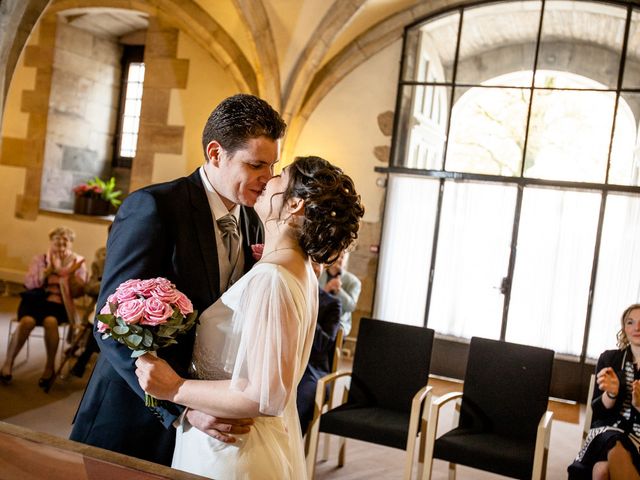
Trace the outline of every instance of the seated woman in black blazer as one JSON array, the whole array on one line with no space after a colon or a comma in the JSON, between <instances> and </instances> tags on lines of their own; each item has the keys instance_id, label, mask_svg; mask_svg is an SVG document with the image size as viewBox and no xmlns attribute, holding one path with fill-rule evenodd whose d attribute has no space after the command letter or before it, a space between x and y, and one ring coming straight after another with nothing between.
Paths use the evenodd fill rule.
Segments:
<instances>
[{"instance_id":1,"label":"seated woman in black blazer","mask_svg":"<svg viewBox=\"0 0 640 480\"><path fill-rule=\"evenodd\" d=\"M640 479L640 454L638 448L640 444L640 304L634 304L626 309L621 318L621 329L618 335L618 349L603 352L598 361L596 369L596 383L592 405L593 411L592 425L584 446L573 463L568 467L569 479L623 479L627 480Z\"/></svg>"}]
</instances>

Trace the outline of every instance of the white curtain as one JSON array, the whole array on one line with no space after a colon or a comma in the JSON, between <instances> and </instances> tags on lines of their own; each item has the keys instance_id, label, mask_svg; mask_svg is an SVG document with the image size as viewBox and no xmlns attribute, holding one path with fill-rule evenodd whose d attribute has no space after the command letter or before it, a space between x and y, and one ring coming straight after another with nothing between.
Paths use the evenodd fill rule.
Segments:
<instances>
[{"instance_id":1,"label":"white curtain","mask_svg":"<svg viewBox=\"0 0 640 480\"><path fill-rule=\"evenodd\" d=\"M447 182L445 186L434 275L433 290L428 321L428 326L443 334L467 338L478 336L495 339L499 338L503 311L504 297L499 290L503 276L507 275L513 224L513 218L517 187L499 184L460 182Z\"/></svg>"},{"instance_id":2,"label":"white curtain","mask_svg":"<svg viewBox=\"0 0 640 480\"><path fill-rule=\"evenodd\" d=\"M616 348L616 335L621 326L620 317L625 308L631 304L640 302L640 197L621 194L609 194L607 199L595 288L587 351L587 357L596 358L605 350Z\"/></svg>"},{"instance_id":3,"label":"white curtain","mask_svg":"<svg viewBox=\"0 0 640 480\"><path fill-rule=\"evenodd\" d=\"M425 306L432 251L432 242L439 187L439 181L435 179L395 175L391 175L389 180L377 278L374 311L374 318L393 322L420 326L424 325Z\"/></svg>"},{"instance_id":4,"label":"white curtain","mask_svg":"<svg viewBox=\"0 0 640 480\"><path fill-rule=\"evenodd\" d=\"M577 355L581 354L599 210L601 197L599 193L538 188L526 188L524 192L517 247L517 253L508 318L506 341L549 348L559 353Z\"/></svg>"}]
</instances>

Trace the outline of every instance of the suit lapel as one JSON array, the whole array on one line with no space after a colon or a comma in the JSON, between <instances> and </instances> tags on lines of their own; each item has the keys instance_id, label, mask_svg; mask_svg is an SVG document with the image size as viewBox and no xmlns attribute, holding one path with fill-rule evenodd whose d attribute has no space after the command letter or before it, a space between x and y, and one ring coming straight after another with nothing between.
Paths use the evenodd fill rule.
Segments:
<instances>
[{"instance_id":1,"label":"suit lapel","mask_svg":"<svg viewBox=\"0 0 640 480\"><path fill-rule=\"evenodd\" d=\"M212 215L211 211L200 175L199 170L197 170L188 177L189 194L192 207L193 207L193 216L199 244L199 248L203 259L213 303L220 295L220 287L219 268L216 242Z\"/></svg>"},{"instance_id":2,"label":"suit lapel","mask_svg":"<svg viewBox=\"0 0 640 480\"><path fill-rule=\"evenodd\" d=\"M251 245L257 244L263 242L263 229L262 224L255 211L251 208L242 206L240 212L240 226L243 237L243 242L242 244L244 256L244 268L245 272L249 271L256 262L252 254Z\"/></svg>"}]
</instances>

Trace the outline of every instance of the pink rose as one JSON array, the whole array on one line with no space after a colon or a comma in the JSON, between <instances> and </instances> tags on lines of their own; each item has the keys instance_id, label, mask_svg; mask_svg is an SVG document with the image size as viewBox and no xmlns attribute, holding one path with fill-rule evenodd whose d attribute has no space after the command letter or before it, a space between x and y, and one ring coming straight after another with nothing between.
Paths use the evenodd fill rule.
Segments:
<instances>
[{"instance_id":1,"label":"pink rose","mask_svg":"<svg viewBox=\"0 0 640 480\"><path fill-rule=\"evenodd\" d=\"M174 289L171 283L158 283L155 288L151 292L151 296L152 296L166 303L175 303L178 298L178 291Z\"/></svg>"},{"instance_id":2,"label":"pink rose","mask_svg":"<svg viewBox=\"0 0 640 480\"><path fill-rule=\"evenodd\" d=\"M187 297L187 296L180 292L177 292L178 296L177 300L174 302L180 311L185 316L193 312L193 306L191 301Z\"/></svg>"},{"instance_id":3,"label":"pink rose","mask_svg":"<svg viewBox=\"0 0 640 480\"><path fill-rule=\"evenodd\" d=\"M251 244L252 255L255 260L258 261L261 259L263 252L264 248L264 244L253 244L252 246Z\"/></svg>"},{"instance_id":4,"label":"pink rose","mask_svg":"<svg viewBox=\"0 0 640 480\"><path fill-rule=\"evenodd\" d=\"M101 333L103 333L109 330L109 328L108 324L98 321L98 325L97 330Z\"/></svg>"},{"instance_id":5,"label":"pink rose","mask_svg":"<svg viewBox=\"0 0 640 480\"><path fill-rule=\"evenodd\" d=\"M141 295L146 298L150 296L152 291L156 288L157 284L156 279L145 279L147 280L142 280L132 287L139 295Z\"/></svg>"},{"instance_id":6,"label":"pink rose","mask_svg":"<svg viewBox=\"0 0 640 480\"><path fill-rule=\"evenodd\" d=\"M113 294L108 297L107 301L100 311L99 313L102 314L111 314L110 304L118 304L117 298L116 298L115 294Z\"/></svg>"},{"instance_id":7,"label":"pink rose","mask_svg":"<svg viewBox=\"0 0 640 480\"><path fill-rule=\"evenodd\" d=\"M157 286L163 285L168 287L175 288L175 286L167 279L163 277L158 277L154 279L156 283L156 287Z\"/></svg>"},{"instance_id":8,"label":"pink rose","mask_svg":"<svg viewBox=\"0 0 640 480\"><path fill-rule=\"evenodd\" d=\"M125 287L119 286L115 293L115 298L118 304L129 301L137 299L137 293L133 286L127 286Z\"/></svg>"},{"instance_id":9,"label":"pink rose","mask_svg":"<svg viewBox=\"0 0 640 480\"><path fill-rule=\"evenodd\" d=\"M116 313L118 317L122 318L123 321L128 324L134 324L140 322L141 319L145 310L145 305L144 300L140 299L131 300L125 301L119 304Z\"/></svg>"},{"instance_id":10,"label":"pink rose","mask_svg":"<svg viewBox=\"0 0 640 480\"><path fill-rule=\"evenodd\" d=\"M116 291L122 288L131 287L133 287L138 284L141 280L139 279L130 279L120 284Z\"/></svg>"},{"instance_id":11,"label":"pink rose","mask_svg":"<svg viewBox=\"0 0 640 480\"><path fill-rule=\"evenodd\" d=\"M144 312L143 317L140 323L144 325L160 325L166 323L167 319L173 315L173 310L171 306L154 297L144 300Z\"/></svg>"}]
</instances>

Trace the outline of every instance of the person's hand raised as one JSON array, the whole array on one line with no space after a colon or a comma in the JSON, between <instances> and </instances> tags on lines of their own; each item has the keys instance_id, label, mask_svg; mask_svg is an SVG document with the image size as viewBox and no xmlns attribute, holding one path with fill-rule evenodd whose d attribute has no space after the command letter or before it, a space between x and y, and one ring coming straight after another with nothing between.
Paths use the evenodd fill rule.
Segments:
<instances>
[{"instance_id":1,"label":"person's hand raised","mask_svg":"<svg viewBox=\"0 0 640 480\"><path fill-rule=\"evenodd\" d=\"M342 283L340 277L334 277L326 282L324 289L327 293L333 294L337 294L341 288L342 287Z\"/></svg>"},{"instance_id":2,"label":"person's hand raised","mask_svg":"<svg viewBox=\"0 0 640 480\"><path fill-rule=\"evenodd\" d=\"M67 276L71 275L75 272L84 264L85 260L86 259L74 259L73 263L72 264L59 269L57 273L61 276Z\"/></svg>"},{"instance_id":3,"label":"person's hand raised","mask_svg":"<svg viewBox=\"0 0 640 480\"><path fill-rule=\"evenodd\" d=\"M609 394L609 398L613 397L617 397L619 390L620 385L619 380L613 369L610 367L605 367L598 372L596 378L597 384L600 390L604 392Z\"/></svg>"}]
</instances>

